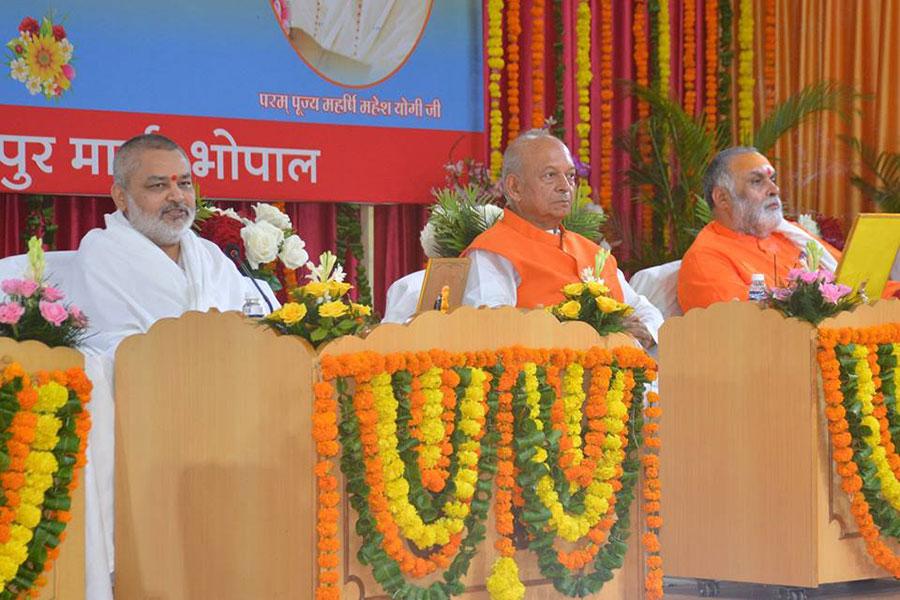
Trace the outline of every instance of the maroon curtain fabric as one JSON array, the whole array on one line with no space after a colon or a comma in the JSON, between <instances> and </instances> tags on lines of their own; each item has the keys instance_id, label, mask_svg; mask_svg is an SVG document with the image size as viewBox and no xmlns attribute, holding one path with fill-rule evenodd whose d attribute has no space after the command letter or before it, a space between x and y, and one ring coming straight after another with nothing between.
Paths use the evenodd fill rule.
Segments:
<instances>
[{"instance_id":1,"label":"maroon curtain fabric","mask_svg":"<svg viewBox=\"0 0 900 600\"><path fill-rule=\"evenodd\" d=\"M375 207L374 274L371 274L375 307L380 314L384 313L386 291L392 282L407 274L424 268L426 258L419 242L419 233L427 220L427 207L414 205L380 205Z\"/></svg>"}]
</instances>

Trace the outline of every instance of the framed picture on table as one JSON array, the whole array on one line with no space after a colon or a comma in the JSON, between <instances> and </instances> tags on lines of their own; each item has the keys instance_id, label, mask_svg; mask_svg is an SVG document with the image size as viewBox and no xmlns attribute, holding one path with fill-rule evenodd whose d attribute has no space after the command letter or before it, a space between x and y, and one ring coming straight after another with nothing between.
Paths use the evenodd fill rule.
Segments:
<instances>
[{"instance_id":1,"label":"framed picture on table","mask_svg":"<svg viewBox=\"0 0 900 600\"><path fill-rule=\"evenodd\" d=\"M451 310L462 305L470 263L470 258L460 257L462 258L435 258L429 259L417 305L416 315L429 310L441 309L442 297L446 296L446 301L449 305L444 307L445 310ZM445 295L444 289L446 285L447 290Z\"/></svg>"}]
</instances>

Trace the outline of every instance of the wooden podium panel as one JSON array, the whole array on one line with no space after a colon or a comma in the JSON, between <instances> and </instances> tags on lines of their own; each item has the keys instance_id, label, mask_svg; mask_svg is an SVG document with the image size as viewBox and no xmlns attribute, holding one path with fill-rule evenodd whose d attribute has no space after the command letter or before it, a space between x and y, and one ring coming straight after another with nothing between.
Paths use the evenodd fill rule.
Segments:
<instances>
[{"instance_id":1,"label":"wooden podium panel","mask_svg":"<svg viewBox=\"0 0 900 600\"><path fill-rule=\"evenodd\" d=\"M307 343L295 337L280 337L238 313L193 313L156 323L147 334L130 337L121 344L116 357L116 598L131 600L225 600L313 598L315 547L315 507L314 448L311 432L313 352Z\"/></svg>"},{"instance_id":2,"label":"wooden podium panel","mask_svg":"<svg viewBox=\"0 0 900 600\"><path fill-rule=\"evenodd\" d=\"M39 600L83 600L85 596L85 577L84 470L78 473L78 486L72 495L71 521L66 525L66 540L61 544L59 557L47 575L48 583L39 596ZM51 348L36 341L16 342L8 338L0 338L0 368L7 363L14 361L20 363L27 373L32 373L41 370L61 370L84 367L84 356L76 350L61 347Z\"/></svg>"},{"instance_id":3,"label":"wooden podium panel","mask_svg":"<svg viewBox=\"0 0 900 600\"><path fill-rule=\"evenodd\" d=\"M588 325L578 322L561 323L553 316L542 310L526 311L510 307L488 309L463 306L445 315L436 311L426 312L404 325L386 324L378 326L365 339L349 337L340 338L320 349L320 355L334 355L367 351L383 354L404 351L419 351L439 348L451 352L490 350L519 345L535 348L562 348L585 349L594 346L609 348L634 344L633 339L623 334L601 337ZM344 498L341 506L343 530L341 571L344 584L344 598L355 600L390 600L372 576L369 568L359 565L355 558L361 543L354 529L356 515ZM630 519L631 526L625 563L599 593L589 597L599 600L629 600L641 598L643 587L643 570L639 528L641 520L638 508L640 485L638 481ZM493 544L497 539L491 511L487 521L487 537L481 544L465 579L467 593L454 597L464 600L490 600L484 584L497 557ZM526 600L555 600L562 597L540 573L535 552L524 550L517 553L515 559L520 569L520 578L526 586ZM420 585L427 585L440 577L436 575L419 581Z\"/></svg>"},{"instance_id":4,"label":"wooden podium panel","mask_svg":"<svg viewBox=\"0 0 900 600\"><path fill-rule=\"evenodd\" d=\"M809 324L750 303L731 302L689 311L684 317L668 319L661 331L659 362L660 395L666 403L661 426L661 477L664 494L661 540L666 574L671 576L812 587L825 583L887 576L868 556L854 525L845 493L840 490L830 455L830 443L821 401L819 368L816 360L817 330ZM861 326L900 320L900 301L881 302L822 323L822 327Z\"/></svg>"}]
</instances>

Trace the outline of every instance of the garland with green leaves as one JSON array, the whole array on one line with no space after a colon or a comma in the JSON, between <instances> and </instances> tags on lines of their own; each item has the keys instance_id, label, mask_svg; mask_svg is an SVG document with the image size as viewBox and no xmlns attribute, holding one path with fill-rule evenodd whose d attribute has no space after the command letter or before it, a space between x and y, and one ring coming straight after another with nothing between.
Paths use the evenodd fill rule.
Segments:
<instances>
[{"instance_id":1,"label":"garland with green leaves","mask_svg":"<svg viewBox=\"0 0 900 600\"><path fill-rule=\"evenodd\" d=\"M372 305L372 292L365 265L365 253L362 241L361 214L360 205L346 203L342 203L337 206L336 225L336 253L340 260L346 262L348 255L355 260L355 268L356 278L355 285L358 295L357 301L361 304Z\"/></svg>"}]
</instances>

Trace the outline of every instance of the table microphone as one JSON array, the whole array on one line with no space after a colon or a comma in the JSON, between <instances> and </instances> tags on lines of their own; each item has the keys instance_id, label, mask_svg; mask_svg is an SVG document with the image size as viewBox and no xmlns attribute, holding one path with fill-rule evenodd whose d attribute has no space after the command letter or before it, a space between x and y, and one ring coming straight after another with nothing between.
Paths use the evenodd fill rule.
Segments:
<instances>
[{"instance_id":1,"label":"table microphone","mask_svg":"<svg viewBox=\"0 0 900 600\"><path fill-rule=\"evenodd\" d=\"M253 276L246 267L240 255L240 249L234 242L226 245L224 250L226 255L233 261L242 275L250 279L256 289L266 304L270 312L274 312L273 305L262 290Z\"/></svg>"}]
</instances>

